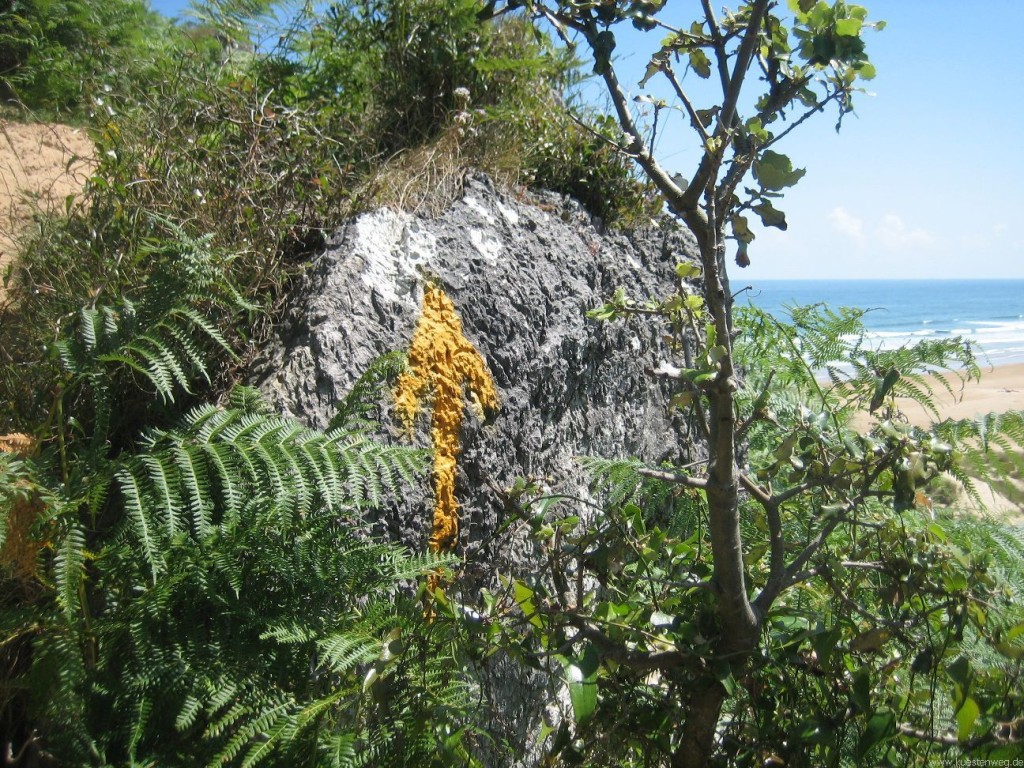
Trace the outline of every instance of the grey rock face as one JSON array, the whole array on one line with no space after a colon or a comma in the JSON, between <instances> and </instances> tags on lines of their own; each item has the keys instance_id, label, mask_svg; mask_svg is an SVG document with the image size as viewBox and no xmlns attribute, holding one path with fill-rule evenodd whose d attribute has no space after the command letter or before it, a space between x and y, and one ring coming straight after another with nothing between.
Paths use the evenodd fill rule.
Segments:
<instances>
[{"instance_id":1,"label":"grey rock face","mask_svg":"<svg viewBox=\"0 0 1024 768\"><path fill-rule=\"evenodd\" d=\"M334 405L373 359L386 352L407 348L419 316L425 280L435 280L451 298L462 317L464 333L486 360L499 392L500 410L484 423L468 411L463 423L457 492L461 507L460 547L478 567L482 584L494 580L496 573L513 574L532 571L530 546L519 536L493 536L506 517L499 489L509 487L517 476L545 478L562 492L585 497L587 485L576 456L639 457L653 462L686 457L690 450L666 410L669 393L645 372L665 358L659 327L647 322L609 324L587 320L585 312L603 304L621 285L634 300L665 296L675 290L674 265L697 250L681 231L663 228L632 234L602 234L578 204L558 196L543 196L524 203L497 192L484 176L466 180L464 196L439 218L429 219L383 210L359 216L334 236L301 285L260 387L283 410L312 425L323 427L332 419ZM424 549L433 510L428 483L397 508L380 514L379 528L417 550ZM519 692L505 690L507 738L525 744L541 707L526 707L530 685ZM383 404L386 439L403 440L389 403ZM420 445L429 442L429 416L422 416L416 429Z\"/></svg>"}]
</instances>

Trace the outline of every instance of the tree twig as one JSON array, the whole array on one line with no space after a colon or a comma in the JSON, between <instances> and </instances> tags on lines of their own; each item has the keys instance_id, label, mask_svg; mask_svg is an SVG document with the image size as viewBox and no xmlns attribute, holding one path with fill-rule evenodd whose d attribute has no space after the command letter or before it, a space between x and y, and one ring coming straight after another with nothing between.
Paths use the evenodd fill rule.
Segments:
<instances>
[{"instance_id":1,"label":"tree twig","mask_svg":"<svg viewBox=\"0 0 1024 768\"><path fill-rule=\"evenodd\" d=\"M698 489L703 489L707 487L707 482L706 478L698 478L678 473L647 468L642 468L637 471L643 476L665 481L687 487Z\"/></svg>"}]
</instances>

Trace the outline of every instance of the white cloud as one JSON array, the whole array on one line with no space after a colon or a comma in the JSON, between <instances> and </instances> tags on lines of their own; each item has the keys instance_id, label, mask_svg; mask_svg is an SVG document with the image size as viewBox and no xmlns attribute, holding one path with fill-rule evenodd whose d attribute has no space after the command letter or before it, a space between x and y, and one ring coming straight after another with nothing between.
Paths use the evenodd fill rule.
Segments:
<instances>
[{"instance_id":1,"label":"white cloud","mask_svg":"<svg viewBox=\"0 0 1024 768\"><path fill-rule=\"evenodd\" d=\"M930 247L936 243L936 238L927 231L919 227L908 227L900 216L890 213L883 216L880 223L875 232L880 243L884 246L891 248L911 248Z\"/></svg>"},{"instance_id":2,"label":"white cloud","mask_svg":"<svg viewBox=\"0 0 1024 768\"><path fill-rule=\"evenodd\" d=\"M850 213L842 206L838 206L831 211L828 215L828 219L834 229L841 234L859 242L864 241L864 228L863 221Z\"/></svg>"}]
</instances>

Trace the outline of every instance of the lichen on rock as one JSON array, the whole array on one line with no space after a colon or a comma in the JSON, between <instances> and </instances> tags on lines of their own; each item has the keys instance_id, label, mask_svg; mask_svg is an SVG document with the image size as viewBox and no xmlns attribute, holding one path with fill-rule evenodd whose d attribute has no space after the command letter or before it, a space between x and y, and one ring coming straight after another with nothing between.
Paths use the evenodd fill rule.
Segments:
<instances>
[{"instance_id":1,"label":"lichen on rock","mask_svg":"<svg viewBox=\"0 0 1024 768\"><path fill-rule=\"evenodd\" d=\"M430 398L433 412L431 430L434 453L434 478L435 504L432 529L428 545L433 552L453 551L457 542L459 529L458 504L455 495L455 481L466 390L483 411L492 412L498 408L497 391L484 359L463 334L462 323L451 299L438 286L428 285L425 291L421 316L413 336L408 357L409 368L399 378L396 389L396 411L410 435L425 398Z\"/></svg>"}]
</instances>

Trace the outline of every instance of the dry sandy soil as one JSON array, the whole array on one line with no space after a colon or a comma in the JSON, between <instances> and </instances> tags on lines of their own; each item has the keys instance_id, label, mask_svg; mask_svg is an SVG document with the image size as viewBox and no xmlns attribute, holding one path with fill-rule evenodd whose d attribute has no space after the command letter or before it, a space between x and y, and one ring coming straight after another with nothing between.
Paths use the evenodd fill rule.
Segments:
<instances>
[{"instance_id":1,"label":"dry sandy soil","mask_svg":"<svg viewBox=\"0 0 1024 768\"><path fill-rule=\"evenodd\" d=\"M23 124L0 119L0 278L13 253L15 237L28 225L35 209L63 211L66 195L79 193L92 170L94 148L84 130L58 124ZM0 280L0 299L3 295L2 279Z\"/></svg>"}]
</instances>

